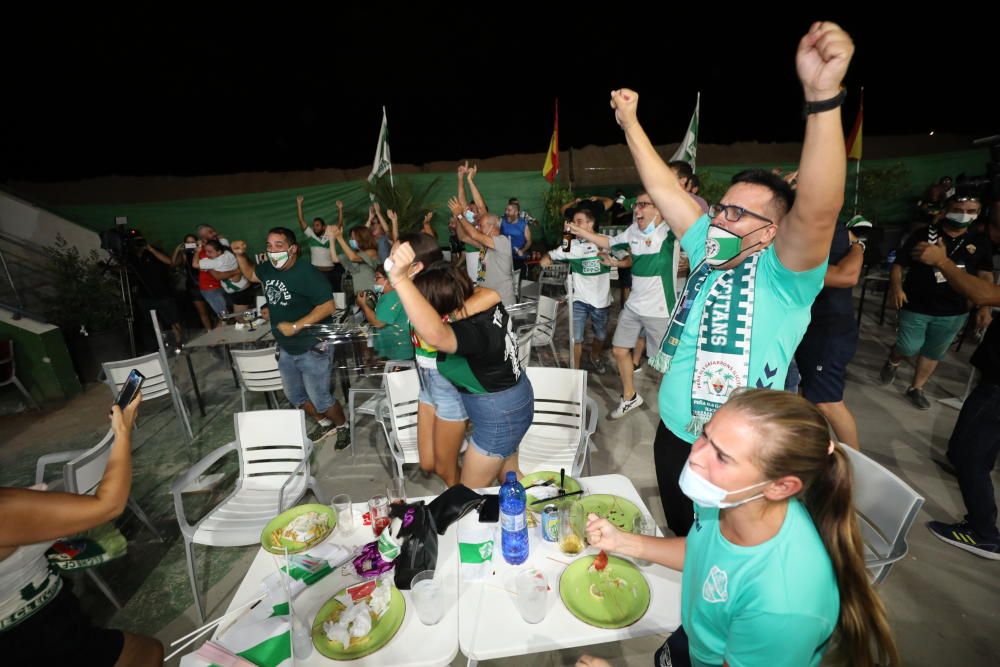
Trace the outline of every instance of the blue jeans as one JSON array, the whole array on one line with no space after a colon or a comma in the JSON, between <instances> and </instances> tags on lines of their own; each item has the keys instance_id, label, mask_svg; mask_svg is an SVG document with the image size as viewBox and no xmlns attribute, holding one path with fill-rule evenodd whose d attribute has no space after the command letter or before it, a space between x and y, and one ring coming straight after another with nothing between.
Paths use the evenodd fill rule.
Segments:
<instances>
[{"instance_id":1,"label":"blue jeans","mask_svg":"<svg viewBox=\"0 0 1000 667\"><path fill-rule=\"evenodd\" d=\"M585 326L588 315L591 321L591 326L595 339L604 342L607 337L607 325L610 307L598 308L580 301L573 301L573 334L575 343L582 343L585 337Z\"/></svg>"},{"instance_id":2,"label":"blue jeans","mask_svg":"<svg viewBox=\"0 0 1000 667\"><path fill-rule=\"evenodd\" d=\"M432 406L435 410L435 417L447 421L464 421L468 418L458 389L434 368L418 367L418 374L420 382L420 388L418 398L419 402Z\"/></svg>"},{"instance_id":3,"label":"blue jeans","mask_svg":"<svg viewBox=\"0 0 1000 667\"><path fill-rule=\"evenodd\" d=\"M311 402L318 413L323 414L333 406L336 402L331 393L330 386L332 367L332 353L310 350L304 353L295 355L281 349L279 355L278 364L285 395L293 406L300 408L307 402Z\"/></svg>"},{"instance_id":4,"label":"blue jeans","mask_svg":"<svg viewBox=\"0 0 1000 667\"><path fill-rule=\"evenodd\" d=\"M516 453L521 441L531 424L534 412L534 401L533 388L524 372L514 386L502 391L484 394L461 393L462 402L473 426L471 441L477 451L486 456L504 459Z\"/></svg>"},{"instance_id":5,"label":"blue jeans","mask_svg":"<svg viewBox=\"0 0 1000 667\"><path fill-rule=\"evenodd\" d=\"M210 290L201 290L202 295L212 311L217 315L231 310L230 301L224 290L221 288Z\"/></svg>"},{"instance_id":6,"label":"blue jeans","mask_svg":"<svg viewBox=\"0 0 1000 667\"><path fill-rule=\"evenodd\" d=\"M997 525L998 515L991 475L1000 451L1000 384L982 381L965 400L948 445L947 456L956 469L960 489L967 512L965 519L978 534L987 538L1000 537Z\"/></svg>"}]
</instances>

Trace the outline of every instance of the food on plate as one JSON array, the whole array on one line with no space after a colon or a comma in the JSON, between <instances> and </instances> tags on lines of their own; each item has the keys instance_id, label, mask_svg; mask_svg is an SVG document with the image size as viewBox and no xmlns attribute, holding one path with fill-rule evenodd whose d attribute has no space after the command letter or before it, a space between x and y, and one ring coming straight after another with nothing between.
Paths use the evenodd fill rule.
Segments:
<instances>
[{"instance_id":1,"label":"food on plate","mask_svg":"<svg viewBox=\"0 0 1000 667\"><path fill-rule=\"evenodd\" d=\"M301 543L309 543L322 537L329 528L328 518L322 514L312 511L301 515L292 520L282 529L275 530L271 536L273 546L280 548L282 539L289 541Z\"/></svg>"}]
</instances>

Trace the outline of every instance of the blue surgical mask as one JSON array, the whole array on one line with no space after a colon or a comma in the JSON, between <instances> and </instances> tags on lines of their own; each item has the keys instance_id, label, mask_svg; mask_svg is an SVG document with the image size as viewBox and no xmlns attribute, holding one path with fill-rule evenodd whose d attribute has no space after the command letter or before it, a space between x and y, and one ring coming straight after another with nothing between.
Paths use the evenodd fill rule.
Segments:
<instances>
[{"instance_id":1,"label":"blue surgical mask","mask_svg":"<svg viewBox=\"0 0 1000 667\"><path fill-rule=\"evenodd\" d=\"M377 294L381 294L384 290L384 285L375 283L373 286L373 291Z\"/></svg>"},{"instance_id":2,"label":"blue surgical mask","mask_svg":"<svg viewBox=\"0 0 1000 667\"><path fill-rule=\"evenodd\" d=\"M642 235L648 236L652 234L655 230L656 226L652 221L646 227L640 230L644 234Z\"/></svg>"},{"instance_id":3,"label":"blue surgical mask","mask_svg":"<svg viewBox=\"0 0 1000 667\"><path fill-rule=\"evenodd\" d=\"M467 221L471 224L475 224L475 216L472 211L466 210L465 213L465 217Z\"/></svg>"},{"instance_id":4,"label":"blue surgical mask","mask_svg":"<svg viewBox=\"0 0 1000 667\"><path fill-rule=\"evenodd\" d=\"M682 492L697 505L707 508L718 508L722 509L736 507L761 498L765 495L761 493L739 501L728 502L724 500L729 494L736 494L770 483L769 480L754 484L738 490L728 491L712 483L692 470L689 459L685 464L679 479L679 486Z\"/></svg>"},{"instance_id":5,"label":"blue surgical mask","mask_svg":"<svg viewBox=\"0 0 1000 667\"><path fill-rule=\"evenodd\" d=\"M360 249L359 248L357 241L353 239L349 239L349 245L352 249L356 251Z\"/></svg>"}]
</instances>

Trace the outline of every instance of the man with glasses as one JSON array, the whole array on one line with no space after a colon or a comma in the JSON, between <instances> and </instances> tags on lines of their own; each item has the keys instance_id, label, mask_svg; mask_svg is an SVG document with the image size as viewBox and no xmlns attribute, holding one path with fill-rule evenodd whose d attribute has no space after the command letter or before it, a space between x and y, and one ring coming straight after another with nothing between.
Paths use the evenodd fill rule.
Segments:
<instances>
[{"instance_id":1,"label":"man with glasses","mask_svg":"<svg viewBox=\"0 0 1000 667\"><path fill-rule=\"evenodd\" d=\"M670 313L676 299L674 280L677 271L678 253L675 253L676 239L648 193L641 193L636 199L633 210L633 222L625 231L613 237L597 234L571 222L567 226L575 235L603 249L631 253L631 257L619 259L612 255L606 261L612 267L631 265L632 287L628 299L621 311L612 341L613 355L617 364L622 385L622 397L620 403L609 415L609 419L619 419L642 405L644 401L635 389L632 351L644 330L649 351L655 350L666 332Z\"/></svg>"},{"instance_id":2,"label":"man with glasses","mask_svg":"<svg viewBox=\"0 0 1000 667\"><path fill-rule=\"evenodd\" d=\"M610 103L626 138L644 187L690 258L691 273L657 352L649 364L665 373L659 394L660 422L654 445L656 472L668 525L677 536L687 535L693 522L693 503L680 489L681 474L707 484L706 471L686 468L691 445L702 433L703 426L738 386L782 389L790 361L809 323L811 305L822 287L830 245L844 195L846 160L840 109L846 94L841 84L854 50L848 34L834 23L816 22L799 43L795 63L804 94L805 133L796 193L783 179L765 170L752 170L737 174L720 202L704 215L659 155L637 120L638 94L630 90L613 90ZM740 465L725 454L725 443L717 442L716 482L730 465ZM730 508L761 496L749 493L728 493L720 506Z\"/></svg>"}]
</instances>

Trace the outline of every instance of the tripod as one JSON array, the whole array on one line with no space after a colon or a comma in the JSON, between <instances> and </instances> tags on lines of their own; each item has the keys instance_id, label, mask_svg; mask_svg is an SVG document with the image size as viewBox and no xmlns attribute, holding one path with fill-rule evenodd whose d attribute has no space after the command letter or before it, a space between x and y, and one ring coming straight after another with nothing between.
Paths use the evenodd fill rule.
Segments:
<instances>
[{"instance_id":1,"label":"tripod","mask_svg":"<svg viewBox=\"0 0 1000 667\"><path fill-rule=\"evenodd\" d=\"M133 304L129 271L127 264L128 260L126 256L121 256L109 250L109 259L105 264L105 271L112 269L118 273L120 295L125 306L125 314L131 355L132 359L137 356L135 334Z\"/></svg>"}]
</instances>

